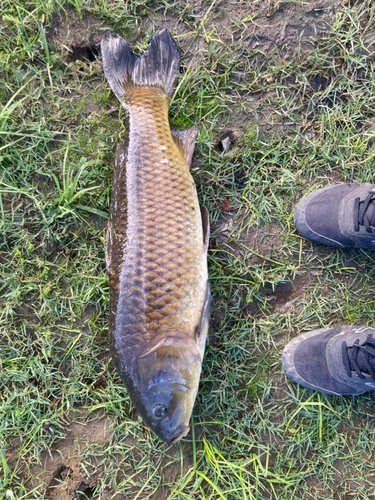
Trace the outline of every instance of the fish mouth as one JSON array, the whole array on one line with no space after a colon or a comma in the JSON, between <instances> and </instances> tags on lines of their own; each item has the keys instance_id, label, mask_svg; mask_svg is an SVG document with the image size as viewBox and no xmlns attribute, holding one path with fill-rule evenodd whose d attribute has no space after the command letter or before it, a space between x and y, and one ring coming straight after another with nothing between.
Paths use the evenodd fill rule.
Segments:
<instances>
[{"instance_id":1,"label":"fish mouth","mask_svg":"<svg viewBox=\"0 0 375 500\"><path fill-rule=\"evenodd\" d=\"M187 435L190 430L190 429L189 425L185 424L184 424L178 428L175 433L174 437L173 437L166 442L170 445L172 445L174 444L185 436Z\"/></svg>"}]
</instances>

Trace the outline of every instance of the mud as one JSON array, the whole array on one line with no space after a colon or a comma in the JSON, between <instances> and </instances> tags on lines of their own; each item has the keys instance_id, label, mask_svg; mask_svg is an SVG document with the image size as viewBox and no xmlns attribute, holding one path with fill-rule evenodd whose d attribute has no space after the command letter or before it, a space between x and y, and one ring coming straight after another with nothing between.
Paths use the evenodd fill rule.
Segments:
<instances>
[{"instance_id":1,"label":"mud","mask_svg":"<svg viewBox=\"0 0 375 500\"><path fill-rule=\"evenodd\" d=\"M249 2L238 0L215 2L207 16L207 2L199 0L189 4L182 17L186 20L185 24L194 24L204 32L203 27L210 31L210 38L219 40L231 48L244 52L249 51L263 53L278 52L282 51L285 57L291 57L296 50L311 50L315 39L329 26L338 7L343 3L339 0L329 1L325 0L304 2L281 2L277 0L256 0ZM161 9L156 9L143 19L144 27L156 31L167 27L174 31L188 33L188 26L184 27L177 17L167 12L165 16L160 16ZM183 37L180 43L183 49L189 47L195 51L197 46L191 46L191 39ZM201 49L204 45L204 37L199 42ZM241 47L236 44L241 38Z\"/></svg>"},{"instance_id":2,"label":"mud","mask_svg":"<svg viewBox=\"0 0 375 500\"><path fill-rule=\"evenodd\" d=\"M338 0L332 1L314 1L297 3L291 2L281 2L274 0L267 2L262 1L246 2L221 2L216 9L215 25L221 38L225 40L242 38L244 29L244 23L246 23L246 33L242 47L246 50L263 53L269 53L275 51L282 52L285 57L291 57L297 49L306 50L311 50L315 39L326 30L340 2ZM229 23L222 19L231 19Z\"/></svg>"},{"instance_id":3,"label":"mud","mask_svg":"<svg viewBox=\"0 0 375 500\"><path fill-rule=\"evenodd\" d=\"M99 47L101 39L104 33L109 30L109 26L105 26L99 19L92 15L86 14L81 20L73 10L68 10L65 14L59 15L55 15L48 31L47 38L48 43L62 51L64 62L67 64L79 61L86 63L95 62L99 53Z\"/></svg>"},{"instance_id":4,"label":"mud","mask_svg":"<svg viewBox=\"0 0 375 500\"><path fill-rule=\"evenodd\" d=\"M303 274L279 283L265 287L264 293L268 303L271 307L273 312L279 314L283 314L288 313L292 308L297 309L299 304L302 300L304 298L306 289L314 282L314 276L308 276L307 273L303 273Z\"/></svg>"},{"instance_id":5,"label":"mud","mask_svg":"<svg viewBox=\"0 0 375 500\"><path fill-rule=\"evenodd\" d=\"M109 419L98 414L86 417L83 411L70 412L74 419L66 427L66 437L59 440L47 450L41 452L36 463L29 464L26 460L21 462L17 477L23 477L23 481L27 489L41 488L43 498L50 500L82 500L88 498L97 498L95 494L95 487L99 482L103 467L96 468L95 473L91 473L92 468L87 463L87 456L88 448L93 445L102 446L110 441L112 433ZM11 469L17 465L15 458L20 446L15 441L9 451L8 463ZM47 421L44 425L44 432L51 432L51 425ZM110 500L111 496L102 495L101 500ZM119 496L116 500L122 500Z\"/></svg>"},{"instance_id":6,"label":"mud","mask_svg":"<svg viewBox=\"0 0 375 500\"><path fill-rule=\"evenodd\" d=\"M231 253L235 257L239 257L242 253L252 265L260 264L278 257L277 256L278 249L284 244L281 237L282 228L275 223L259 228L252 226L251 229L241 230L237 225L237 220L242 218L237 214L236 206L223 199L223 203L228 209L221 209L229 214L224 213L218 224L213 224L212 231L212 237L210 241L211 247L225 250ZM247 226L246 221L244 226Z\"/></svg>"},{"instance_id":7,"label":"mud","mask_svg":"<svg viewBox=\"0 0 375 500\"><path fill-rule=\"evenodd\" d=\"M249 50L260 50L263 52L268 52L276 48L285 51L286 57L291 57L297 48L303 51L307 51L312 49L314 40L323 32L327 29L339 3L337 0L333 2L320 1L316 2L306 2L299 4L277 2L277 6L269 16L263 16L255 21L253 29L249 37Z\"/></svg>"}]
</instances>

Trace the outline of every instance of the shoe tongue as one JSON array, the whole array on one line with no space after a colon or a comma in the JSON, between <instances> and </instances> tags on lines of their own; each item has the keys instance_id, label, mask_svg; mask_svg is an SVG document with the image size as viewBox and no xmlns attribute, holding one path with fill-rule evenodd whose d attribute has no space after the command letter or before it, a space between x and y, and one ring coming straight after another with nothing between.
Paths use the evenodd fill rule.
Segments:
<instances>
[{"instance_id":1,"label":"shoe tongue","mask_svg":"<svg viewBox=\"0 0 375 500\"><path fill-rule=\"evenodd\" d=\"M350 367L352 371L356 371L352 358L361 372L373 376L375 372L375 339L369 338L364 344L356 346L355 343L353 347L347 348L348 354L351 352L352 356L349 355L349 359Z\"/></svg>"},{"instance_id":2,"label":"shoe tongue","mask_svg":"<svg viewBox=\"0 0 375 500\"><path fill-rule=\"evenodd\" d=\"M375 198L372 198L369 204L369 206L366 213L369 219L373 222L375 217Z\"/></svg>"}]
</instances>

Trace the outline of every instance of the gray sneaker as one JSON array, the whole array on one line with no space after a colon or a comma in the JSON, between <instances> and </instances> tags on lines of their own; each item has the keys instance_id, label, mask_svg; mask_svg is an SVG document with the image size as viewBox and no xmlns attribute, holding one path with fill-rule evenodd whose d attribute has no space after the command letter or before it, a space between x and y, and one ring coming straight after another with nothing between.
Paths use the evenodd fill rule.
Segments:
<instances>
[{"instance_id":1,"label":"gray sneaker","mask_svg":"<svg viewBox=\"0 0 375 500\"><path fill-rule=\"evenodd\" d=\"M323 393L345 396L361 394L375 389L375 328L359 326L346 326L335 328L324 328L308 332L297 337L288 343L284 349L282 357L283 368L286 375L294 381L303 386Z\"/></svg>"},{"instance_id":2,"label":"gray sneaker","mask_svg":"<svg viewBox=\"0 0 375 500\"><path fill-rule=\"evenodd\" d=\"M296 205L294 213L294 222L299 233L304 237L322 244L339 247L375 248L375 184L338 184L314 191L305 197Z\"/></svg>"}]
</instances>

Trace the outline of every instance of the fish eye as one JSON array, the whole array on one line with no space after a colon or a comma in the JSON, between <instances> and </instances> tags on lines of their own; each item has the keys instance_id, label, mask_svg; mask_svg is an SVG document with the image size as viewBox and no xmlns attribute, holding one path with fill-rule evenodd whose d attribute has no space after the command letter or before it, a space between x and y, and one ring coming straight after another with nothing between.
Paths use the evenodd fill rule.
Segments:
<instances>
[{"instance_id":1,"label":"fish eye","mask_svg":"<svg viewBox=\"0 0 375 500\"><path fill-rule=\"evenodd\" d=\"M155 417L159 417L159 418L163 416L167 413L167 408L166 406L162 404L157 404L153 409L153 413Z\"/></svg>"}]
</instances>

